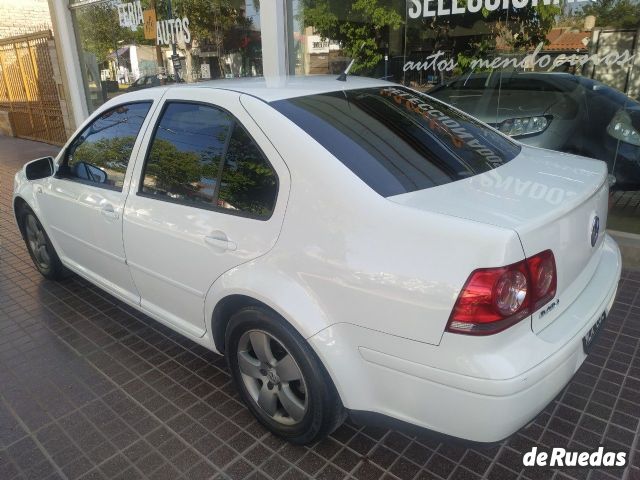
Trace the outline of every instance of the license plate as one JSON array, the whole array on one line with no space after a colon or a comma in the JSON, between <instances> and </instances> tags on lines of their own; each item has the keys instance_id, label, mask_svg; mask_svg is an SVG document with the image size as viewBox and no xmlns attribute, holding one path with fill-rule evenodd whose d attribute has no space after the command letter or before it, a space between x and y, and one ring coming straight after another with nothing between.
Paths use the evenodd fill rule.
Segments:
<instances>
[{"instance_id":1,"label":"license plate","mask_svg":"<svg viewBox=\"0 0 640 480\"><path fill-rule=\"evenodd\" d=\"M593 344L595 340L602 330L605 322L606 316L606 312L603 312L587 333L583 338L583 348L585 353L589 353Z\"/></svg>"}]
</instances>

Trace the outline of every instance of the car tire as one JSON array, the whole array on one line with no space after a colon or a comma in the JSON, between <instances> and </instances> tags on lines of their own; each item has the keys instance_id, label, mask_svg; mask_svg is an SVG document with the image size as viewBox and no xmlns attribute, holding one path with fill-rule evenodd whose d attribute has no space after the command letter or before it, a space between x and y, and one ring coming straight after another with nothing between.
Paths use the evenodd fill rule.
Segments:
<instances>
[{"instance_id":1,"label":"car tire","mask_svg":"<svg viewBox=\"0 0 640 480\"><path fill-rule=\"evenodd\" d=\"M260 423L273 433L295 444L307 444L320 440L331 433L345 421L346 413L333 383L321 362L304 338L276 313L266 308L252 306L243 308L231 316L226 332L225 345L227 361L234 381L245 403Z\"/></svg>"},{"instance_id":2,"label":"car tire","mask_svg":"<svg viewBox=\"0 0 640 480\"><path fill-rule=\"evenodd\" d=\"M59 280L68 275L68 271L63 265L42 224L31 209L23 207L18 215L19 223L22 235L29 253L36 269L46 278L52 280Z\"/></svg>"}]
</instances>

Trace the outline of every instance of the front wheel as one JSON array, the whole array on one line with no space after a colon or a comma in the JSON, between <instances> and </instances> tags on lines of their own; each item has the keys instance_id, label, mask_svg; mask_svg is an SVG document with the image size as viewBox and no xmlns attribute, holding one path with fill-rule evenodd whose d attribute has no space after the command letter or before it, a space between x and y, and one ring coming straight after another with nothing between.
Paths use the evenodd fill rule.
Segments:
<instances>
[{"instance_id":1,"label":"front wheel","mask_svg":"<svg viewBox=\"0 0 640 480\"><path fill-rule=\"evenodd\" d=\"M66 269L62 264L52 244L41 223L32 211L25 208L20 214L20 224L23 235L28 251L37 270L46 278L54 280L60 279L64 277L66 273Z\"/></svg>"},{"instance_id":2,"label":"front wheel","mask_svg":"<svg viewBox=\"0 0 640 480\"><path fill-rule=\"evenodd\" d=\"M269 309L257 307L245 307L232 316L226 333L226 356L234 380L247 406L261 423L275 434L297 444L307 444L322 438L337 428L345 420L345 411L330 377L309 345L287 322Z\"/></svg>"}]
</instances>

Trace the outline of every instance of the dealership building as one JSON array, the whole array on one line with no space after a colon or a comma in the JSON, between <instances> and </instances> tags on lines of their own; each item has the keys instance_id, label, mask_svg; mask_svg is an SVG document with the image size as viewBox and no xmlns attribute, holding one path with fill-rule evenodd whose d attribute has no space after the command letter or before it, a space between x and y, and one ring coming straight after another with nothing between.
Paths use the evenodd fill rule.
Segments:
<instances>
[{"instance_id":1,"label":"dealership building","mask_svg":"<svg viewBox=\"0 0 640 480\"><path fill-rule=\"evenodd\" d=\"M104 102L120 94L158 85L199 82L224 78L328 74L338 75L355 58L351 74L383 78L426 92L473 115L524 143L606 161L615 185L609 226L613 229L640 235L640 13L622 13L591 1L527 0L388 0L349 1L319 0L48 0L60 81L57 91L66 113L65 125L79 125Z\"/></svg>"}]
</instances>

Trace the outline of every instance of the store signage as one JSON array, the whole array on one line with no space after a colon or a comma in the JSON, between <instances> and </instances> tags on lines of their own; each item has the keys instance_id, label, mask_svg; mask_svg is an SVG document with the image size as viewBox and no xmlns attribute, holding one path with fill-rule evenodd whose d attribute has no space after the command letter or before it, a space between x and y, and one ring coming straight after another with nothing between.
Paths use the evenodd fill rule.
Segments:
<instances>
[{"instance_id":1,"label":"store signage","mask_svg":"<svg viewBox=\"0 0 640 480\"><path fill-rule=\"evenodd\" d=\"M117 4L117 7L119 19L119 25L124 28L129 28L133 31L137 30L138 26L143 24L143 15L141 2L138 0L137 1Z\"/></svg>"},{"instance_id":2,"label":"store signage","mask_svg":"<svg viewBox=\"0 0 640 480\"><path fill-rule=\"evenodd\" d=\"M484 9L490 12L495 11L500 9L507 10L511 8L520 9L540 4L547 5L559 5L561 0L451 0L450 4L444 0L408 0L408 16L413 19L424 17L438 17L468 13L476 13ZM595 0L568 0L568 3L575 3L587 1L597 1Z\"/></svg>"},{"instance_id":3,"label":"store signage","mask_svg":"<svg viewBox=\"0 0 640 480\"><path fill-rule=\"evenodd\" d=\"M156 13L154 9L150 9L143 12L144 30L144 39L156 39Z\"/></svg>"},{"instance_id":4,"label":"store signage","mask_svg":"<svg viewBox=\"0 0 640 480\"><path fill-rule=\"evenodd\" d=\"M544 46L542 41L533 52L522 57L506 56L498 56L482 59L475 59L470 62L470 69L503 69L508 68L531 69L546 69L550 71L557 67L566 64L573 66L581 67L590 62L595 65L600 65L625 67L632 64L636 54L632 55L628 49L621 52L614 51L603 55L596 54L565 54L553 55L547 54L539 55ZM403 71L429 71L448 72L454 70L458 65L457 61L451 58L446 58L446 52L438 51L429 55L422 61L407 61L403 67Z\"/></svg>"},{"instance_id":5,"label":"store signage","mask_svg":"<svg viewBox=\"0 0 640 480\"><path fill-rule=\"evenodd\" d=\"M191 39L191 35L189 27L189 22L188 18L185 17L179 18L164 20L160 20L156 22L156 45L169 45L178 42L190 43Z\"/></svg>"},{"instance_id":6,"label":"store signage","mask_svg":"<svg viewBox=\"0 0 640 480\"><path fill-rule=\"evenodd\" d=\"M309 52L313 54L322 53L329 53L330 51L339 50L340 46L338 42L333 41L325 39L318 35L307 35L307 48Z\"/></svg>"},{"instance_id":7,"label":"store signage","mask_svg":"<svg viewBox=\"0 0 640 480\"><path fill-rule=\"evenodd\" d=\"M186 17L163 20L156 20L156 14L154 9L143 11L140 0L130 2L117 4L120 27L129 28L135 32L140 25L144 25L144 33L145 39L156 39L156 45L169 45L178 42L191 43L191 33L189 27L189 21Z\"/></svg>"}]
</instances>

